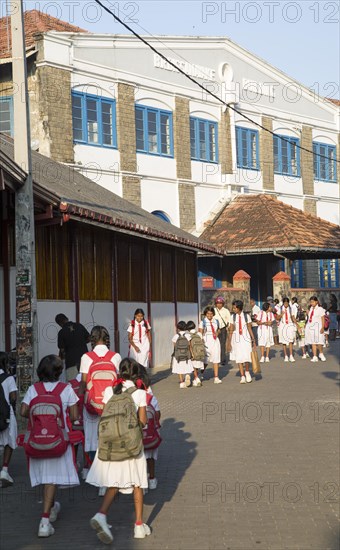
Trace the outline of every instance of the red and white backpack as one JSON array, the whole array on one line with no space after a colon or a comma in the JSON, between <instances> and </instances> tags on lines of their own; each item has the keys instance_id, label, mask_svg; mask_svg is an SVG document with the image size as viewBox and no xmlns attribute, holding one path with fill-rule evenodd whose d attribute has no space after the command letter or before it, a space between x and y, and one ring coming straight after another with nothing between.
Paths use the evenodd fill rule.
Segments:
<instances>
[{"instance_id":1,"label":"red and white backpack","mask_svg":"<svg viewBox=\"0 0 340 550\"><path fill-rule=\"evenodd\" d=\"M85 400L84 403L88 412L93 415L101 415L104 409L103 398L106 388L112 386L113 382L117 379L117 369L111 361L116 352L108 351L104 357L100 357L93 351L87 354L93 361L89 369L87 376Z\"/></svg>"},{"instance_id":2,"label":"red and white backpack","mask_svg":"<svg viewBox=\"0 0 340 550\"><path fill-rule=\"evenodd\" d=\"M153 397L153 395L147 393L146 397L147 403L146 411L147 415L147 423L143 430L143 445L145 450L153 450L157 448L161 444L162 440L159 432L160 426L157 416L157 412L151 402Z\"/></svg>"},{"instance_id":3,"label":"red and white backpack","mask_svg":"<svg viewBox=\"0 0 340 550\"><path fill-rule=\"evenodd\" d=\"M34 387L37 393L36 397L32 399L29 405L29 419L28 428L24 438L23 445L26 455L31 458L39 458L43 459L60 457L65 453L69 444L69 436L65 426L61 396L61 394L68 384L59 382L52 391L47 391L43 382L37 382Z\"/></svg>"}]
</instances>

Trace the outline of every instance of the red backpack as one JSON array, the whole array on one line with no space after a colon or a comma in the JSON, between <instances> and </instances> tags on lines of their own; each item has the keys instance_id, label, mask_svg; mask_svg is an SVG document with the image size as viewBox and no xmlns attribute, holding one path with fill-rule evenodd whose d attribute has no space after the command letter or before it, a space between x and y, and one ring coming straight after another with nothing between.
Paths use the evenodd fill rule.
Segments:
<instances>
[{"instance_id":1,"label":"red backpack","mask_svg":"<svg viewBox=\"0 0 340 550\"><path fill-rule=\"evenodd\" d=\"M157 448L161 444L162 440L159 431L160 426L159 422L157 418L157 414L155 409L151 403L153 395L147 393L146 397L147 401L147 405L146 409L147 415L147 423L143 430L143 445L145 450L153 450Z\"/></svg>"},{"instance_id":2,"label":"red backpack","mask_svg":"<svg viewBox=\"0 0 340 550\"><path fill-rule=\"evenodd\" d=\"M61 456L66 452L69 442L69 437L65 427L61 395L67 384L59 382L52 391L46 391L43 381L35 384L35 389L38 395L30 402L29 409L29 419L28 428L24 438L23 446L25 450L26 455L31 458L56 458Z\"/></svg>"},{"instance_id":3,"label":"red backpack","mask_svg":"<svg viewBox=\"0 0 340 550\"><path fill-rule=\"evenodd\" d=\"M73 389L79 399L78 404L77 402L78 407L79 419L75 424L79 429L79 426L83 427L83 414L84 398L84 394L79 395L79 393L81 382L79 381L76 378L69 381L69 382Z\"/></svg>"},{"instance_id":4,"label":"red backpack","mask_svg":"<svg viewBox=\"0 0 340 550\"><path fill-rule=\"evenodd\" d=\"M116 352L108 351L104 357L100 357L93 351L88 353L88 355L93 361L88 371L87 378L85 400L85 406L88 412L93 415L101 415L105 406L102 401L105 389L113 384L117 377L117 371L111 360L114 356Z\"/></svg>"}]
</instances>

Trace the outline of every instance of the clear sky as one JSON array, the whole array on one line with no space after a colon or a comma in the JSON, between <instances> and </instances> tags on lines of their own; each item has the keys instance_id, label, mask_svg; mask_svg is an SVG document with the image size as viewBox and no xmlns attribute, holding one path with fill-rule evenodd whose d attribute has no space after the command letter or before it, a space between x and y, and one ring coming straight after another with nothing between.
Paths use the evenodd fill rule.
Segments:
<instances>
[{"instance_id":1,"label":"clear sky","mask_svg":"<svg viewBox=\"0 0 340 550\"><path fill-rule=\"evenodd\" d=\"M101 0L140 34L185 35L226 36L323 96L340 98L340 0L303 0L297 1L275 0L228 0L222 1L172 0ZM24 0L25 9L38 9L93 32L114 33L127 33L125 29L105 12L100 9L93 0ZM1 0L2 6L6 2Z\"/></svg>"}]
</instances>

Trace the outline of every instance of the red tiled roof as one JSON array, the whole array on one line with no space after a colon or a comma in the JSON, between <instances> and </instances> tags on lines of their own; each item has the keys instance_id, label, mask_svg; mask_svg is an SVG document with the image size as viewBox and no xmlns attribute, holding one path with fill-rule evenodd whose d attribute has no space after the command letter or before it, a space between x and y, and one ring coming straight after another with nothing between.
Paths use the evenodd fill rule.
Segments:
<instances>
[{"instance_id":1,"label":"red tiled roof","mask_svg":"<svg viewBox=\"0 0 340 550\"><path fill-rule=\"evenodd\" d=\"M254 195L247 195L243 194L237 196L229 205L225 206L201 235L201 239L224 250L226 254L233 255L268 253L276 252L296 254L320 254L340 255L340 227L324 220L281 202L273 196L264 194Z\"/></svg>"},{"instance_id":2,"label":"red tiled roof","mask_svg":"<svg viewBox=\"0 0 340 550\"><path fill-rule=\"evenodd\" d=\"M329 101L333 103L338 106L340 106L340 99L325 98Z\"/></svg>"},{"instance_id":3,"label":"red tiled roof","mask_svg":"<svg viewBox=\"0 0 340 550\"><path fill-rule=\"evenodd\" d=\"M43 33L48 31L67 32L89 32L85 30L56 18L37 10L31 10L24 13L25 37L25 41L26 49L31 47L35 44L34 35L38 33ZM0 59L11 58L11 26L10 17L2 17L0 20Z\"/></svg>"},{"instance_id":4,"label":"red tiled roof","mask_svg":"<svg viewBox=\"0 0 340 550\"><path fill-rule=\"evenodd\" d=\"M291 278L288 274L282 271L280 271L273 277L273 281L277 281L290 280Z\"/></svg>"},{"instance_id":5,"label":"red tiled roof","mask_svg":"<svg viewBox=\"0 0 340 550\"><path fill-rule=\"evenodd\" d=\"M249 274L243 270L240 270L236 272L233 277L233 280L247 280L251 278Z\"/></svg>"}]
</instances>

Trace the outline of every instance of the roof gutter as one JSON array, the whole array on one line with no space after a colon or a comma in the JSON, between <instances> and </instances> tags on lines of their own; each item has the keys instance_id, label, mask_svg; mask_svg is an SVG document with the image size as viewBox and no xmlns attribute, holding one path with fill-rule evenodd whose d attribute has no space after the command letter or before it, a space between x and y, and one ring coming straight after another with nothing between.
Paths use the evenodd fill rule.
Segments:
<instances>
[{"instance_id":1,"label":"roof gutter","mask_svg":"<svg viewBox=\"0 0 340 550\"><path fill-rule=\"evenodd\" d=\"M74 219L79 218L85 218L97 225L103 225L113 226L118 230L128 233L155 239L170 242L171 244L188 248L199 251L206 251L218 256L223 256L223 252L212 246L202 243L189 240L171 233L162 232L144 225L136 224L96 212L88 208L78 206L67 202L61 201L59 204L59 209L65 219L66 215Z\"/></svg>"}]
</instances>

